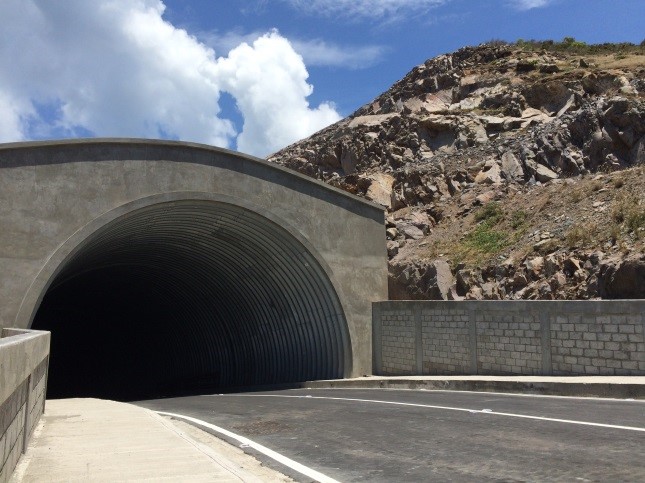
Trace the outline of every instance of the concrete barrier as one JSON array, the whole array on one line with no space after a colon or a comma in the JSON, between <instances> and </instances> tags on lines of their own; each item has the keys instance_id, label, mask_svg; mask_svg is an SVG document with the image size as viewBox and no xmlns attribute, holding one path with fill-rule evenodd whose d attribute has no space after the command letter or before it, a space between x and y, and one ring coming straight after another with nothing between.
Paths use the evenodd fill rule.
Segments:
<instances>
[{"instance_id":1,"label":"concrete barrier","mask_svg":"<svg viewBox=\"0 0 645 483\"><path fill-rule=\"evenodd\" d=\"M25 451L27 444L40 417L44 411L49 356L50 332L3 328L0 335L0 483L8 481L21 455Z\"/></svg>"},{"instance_id":2,"label":"concrete barrier","mask_svg":"<svg viewBox=\"0 0 645 483\"><path fill-rule=\"evenodd\" d=\"M377 302L373 304L373 359L374 373L380 375L645 375L645 300L592 301L399 301Z\"/></svg>"}]
</instances>

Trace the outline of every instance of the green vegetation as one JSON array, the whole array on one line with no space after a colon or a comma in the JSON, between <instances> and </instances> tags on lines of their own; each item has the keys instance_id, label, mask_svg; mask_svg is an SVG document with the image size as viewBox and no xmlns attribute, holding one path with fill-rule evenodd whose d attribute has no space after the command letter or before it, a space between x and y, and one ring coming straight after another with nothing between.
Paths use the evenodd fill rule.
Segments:
<instances>
[{"instance_id":1,"label":"green vegetation","mask_svg":"<svg viewBox=\"0 0 645 483\"><path fill-rule=\"evenodd\" d=\"M587 246L593 241L593 237L597 230L597 226L592 223L580 223L573 226L566 235L566 242L570 248L579 248Z\"/></svg>"},{"instance_id":2,"label":"green vegetation","mask_svg":"<svg viewBox=\"0 0 645 483\"><path fill-rule=\"evenodd\" d=\"M512 228L516 230L522 227L526 221L528 217L528 213L523 210L519 210L512 213L510 219L510 224Z\"/></svg>"},{"instance_id":3,"label":"green vegetation","mask_svg":"<svg viewBox=\"0 0 645 483\"><path fill-rule=\"evenodd\" d=\"M455 262L472 261L479 263L499 253L504 249L516 242L524 233L529 214L523 210L517 210L506 214L498 202L490 202L478 209L474 214L475 221L479 222L477 226L463 237L461 243L452 249Z\"/></svg>"},{"instance_id":4,"label":"green vegetation","mask_svg":"<svg viewBox=\"0 0 645 483\"><path fill-rule=\"evenodd\" d=\"M587 44L572 37L565 37L559 42L552 40L530 40L518 39L514 45L528 51L534 51L567 52L582 55L609 54L618 54L623 55L629 53L645 53L645 46L643 42L639 45L627 42L619 43Z\"/></svg>"},{"instance_id":5,"label":"green vegetation","mask_svg":"<svg viewBox=\"0 0 645 483\"><path fill-rule=\"evenodd\" d=\"M479 222L484 221L488 222L490 224L494 224L498 222L503 216L503 211L499 203L493 201L493 202L488 203L481 208L475 212L475 220Z\"/></svg>"},{"instance_id":6,"label":"green vegetation","mask_svg":"<svg viewBox=\"0 0 645 483\"><path fill-rule=\"evenodd\" d=\"M612 212L612 218L615 223L620 226L624 226L628 233L632 233L638 238L645 236L645 207L642 200L633 195L623 195L616 200Z\"/></svg>"}]
</instances>

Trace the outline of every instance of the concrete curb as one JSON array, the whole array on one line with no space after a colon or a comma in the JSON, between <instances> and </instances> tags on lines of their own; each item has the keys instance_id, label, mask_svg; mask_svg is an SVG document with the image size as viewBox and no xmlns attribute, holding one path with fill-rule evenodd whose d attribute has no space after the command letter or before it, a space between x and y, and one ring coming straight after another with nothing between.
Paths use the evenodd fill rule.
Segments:
<instances>
[{"instance_id":1,"label":"concrete curb","mask_svg":"<svg viewBox=\"0 0 645 483\"><path fill-rule=\"evenodd\" d=\"M378 388L387 389L408 389L470 391L514 393L544 395L633 399L645 399L645 383L575 382L545 381L490 380L478 379L443 379L365 378L357 379L311 381L303 383L302 387L314 389L325 388L345 388L368 389Z\"/></svg>"}]
</instances>

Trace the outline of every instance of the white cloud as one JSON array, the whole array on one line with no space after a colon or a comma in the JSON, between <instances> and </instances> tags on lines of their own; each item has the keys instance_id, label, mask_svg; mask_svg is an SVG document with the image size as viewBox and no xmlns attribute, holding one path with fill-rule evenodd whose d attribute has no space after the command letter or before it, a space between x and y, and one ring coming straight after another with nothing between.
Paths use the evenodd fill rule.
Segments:
<instances>
[{"instance_id":1,"label":"white cloud","mask_svg":"<svg viewBox=\"0 0 645 483\"><path fill-rule=\"evenodd\" d=\"M301 55L306 66L319 66L342 67L352 69L360 69L372 66L381 60L386 51L385 47L378 45L341 45L320 39L302 39L290 37L289 41L294 50ZM243 43L251 44L267 32L245 32L239 29L234 29L223 33L215 31L199 33L199 37L203 42L217 51L226 53Z\"/></svg>"},{"instance_id":2,"label":"white cloud","mask_svg":"<svg viewBox=\"0 0 645 483\"><path fill-rule=\"evenodd\" d=\"M21 102L17 99L13 99L8 95L0 90L0 140L5 140L20 141L24 139L24 134L26 119L33 114L33 106L28 102Z\"/></svg>"},{"instance_id":3,"label":"white cloud","mask_svg":"<svg viewBox=\"0 0 645 483\"><path fill-rule=\"evenodd\" d=\"M224 89L232 94L235 98L244 118L244 128L238 139L238 149L247 152L261 152L268 153L320 129L340 119L332 104L324 103L312 110L305 99L313 92L313 87L306 82L308 75L301 57L293 49L287 40L274 31L257 39L250 45L244 43L232 50L227 57L221 60L216 67L217 76L221 81Z\"/></svg>"},{"instance_id":4,"label":"white cloud","mask_svg":"<svg viewBox=\"0 0 645 483\"><path fill-rule=\"evenodd\" d=\"M234 96L244 116L244 128L238 139L238 149L262 156L308 134L339 118L332 105L326 103L312 110L305 99L311 92L304 63L286 40L276 33L263 36L251 45L243 44L232 50L229 57L217 58L214 50L163 19L164 5L160 0L68 0L61 2L46 0L1 0L0 12L0 141L14 141L48 133L54 136L73 136L87 132L101 136L171 137L229 147L238 134L230 121L221 117L219 95L225 90ZM252 66L243 66L238 59L242 53L256 63ZM276 131L280 133L267 138L267 133Z\"/></svg>"},{"instance_id":5,"label":"white cloud","mask_svg":"<svg viewBox=\"0 0 645 483\"><path fill-rule=\"evenodd\" d=\"M544 7L553 2L553 0L511 0L511 5L520 10L531 10L529 9Z\"/></svg>"},{"instance_id":6,"label":"white cloud","mask_svg":"<svg viewBox=\"0 0 645 483\"><path fill-rule=\"evenodd\" d=\"M388 22L398 20L407 16L416 15L426 12L432 8L439 6L451 0L285 0L294 7L307 13L338 17L339 16L348 20L369 19L384 20Z\"/></svg>"},{"instance_id":7,"label":"white cloud","mask_svg":"<svg viewBox=\"0 0 645 483\"><path fill-rule=\"evenodd\" d=\"M385 52L385 48L381 46L370 45L366 46L342 46L319 39L309 40L303 40L293 39L291 42L294 48L303 58L306 64L312 66L322 66L345 67L352 69L362 69L373 65L379 62Z\"/></svg>"}]
</instances>

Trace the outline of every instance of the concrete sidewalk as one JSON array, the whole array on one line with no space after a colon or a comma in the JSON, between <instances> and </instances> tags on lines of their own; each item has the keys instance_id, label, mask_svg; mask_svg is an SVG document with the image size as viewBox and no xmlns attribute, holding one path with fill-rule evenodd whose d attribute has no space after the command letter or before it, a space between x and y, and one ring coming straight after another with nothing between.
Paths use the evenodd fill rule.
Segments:
<instances>
[{"instance_id":1,"label":"concrete sidewalk","mask_svg":"<svg viewBox=\"0 0 645 483\"><path fill-rule=\"evenodd\" d=\"M302 388L355 388L366 389L373 388L477 391L566 396L645 399L645 376L496 376L475 375L471 376L368 376L350 379L310 381L302 384Z\"/></svg>"},{"instance_id":2,"label":"concrete sidewalk","mask_svg":"<svg viewBox=\"0 0 645 483\"><path fill-rule=\"evenodd\" d=\"M129 404L96 399L47 400L46 410L26 453L20 461L10 482L60 482L81 481L103 482L156 480L201 482L258 481L291 481L290 479L264 466L241 450L189 425L162 417L148 410Z\"/></svg>"}]
</instances>

